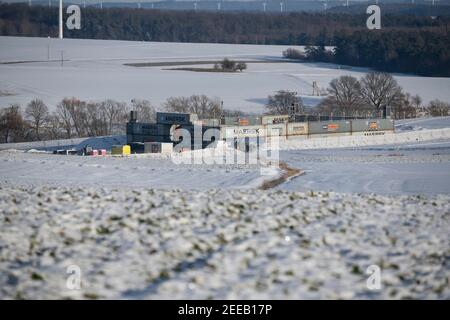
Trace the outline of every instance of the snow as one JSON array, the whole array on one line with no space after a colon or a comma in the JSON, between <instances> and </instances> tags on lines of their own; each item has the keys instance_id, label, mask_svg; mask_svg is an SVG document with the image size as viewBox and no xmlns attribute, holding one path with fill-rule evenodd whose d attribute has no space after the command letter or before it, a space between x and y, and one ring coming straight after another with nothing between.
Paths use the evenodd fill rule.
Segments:
<instances>
[{"instance_id":1,"label":"snow","mask_svg":"<svg viewBox=\"0 0 450 320\"><path fill-rule=\"evenodd\" d=\"M407 119L397 120L395 123L395 129L400 132L403 131L419 130L428 129L435 129L450 128L450 116L446 117L431 117L421 118Z\"/></svg>"},{"instance_id":2,"label":"snow","mask_svg":"<svg viewBox=\"0 0 450 320\"><path fill-rule=\"evenodd\" d=\"M163 156L156 156L104 157L72 156L7 151L0 151L0 185L37 186L41 185L64 186L76 186L123 187L137 187L171 189L175 188L207 190L213 188L220 188L224 189L258 187L267 177L261 176L259 165L179 164Z\"/></svg>"},{"instance_id":3,"label":"snow","mask_svg":"<svg viewBox=\"0 0 450 320\"><path fill-rule=\"evenodd\" d=\"M376 137L357 136L283 141L280 150L281 161L306 173L280 184L275 191L257 190L264 180L278 177L280 172L267 167L267 160L257 164L182 164L177 156L137 155L126 157L97 157L52 155L41 151L61 147L91 145L101 148L124 140L123 136L4 145L0 149L0 298L57 299L73 298L78 299L110 298L115 299L342 299L358 298L381 299L450 299L448 275L450 180L450 117L401 120L395 128L402 133ZM318 99L307 95L313 80L322 86L339 74L361 75L364 70L339 68L324 64L274 63L254 64L243 74L207 74L123 66L125 62L172 61L182 59L216 59L225 55L258 59L279 56L283 47L199 44L147 43L117 41L69 40L0 37L0 60L46 60L47 41L51 41L52 59L62 45L69 60L62 69L57 61L0 65L0 92L16 92L14 96L0 96L0 103L25 102L39 96L49 103L56 103L61 97L74 95L87 100L110 98L127 101L133 98L146 98L158 104L169 95L209 94L223 97L226 107L258 111L268 93L280 89L290 89L306 95L312 104ZM426 99L440 98L449 101L448 80L396 75L402 85L414 88ZM369 291L366 286L366 268L375 263L382 269L382 291ZM75 264L82 269L82 290L68 290L66 268Z\"/></svg>"},{"instance_id":4,"label":"snow","mask_svg":"<svg viewBox=\"0 0 450 320\"><path fill-rule=\"evenodd\" d=\"M312 96L312 82L316 81L321 88L326 88L331 79L343 75L362 76L367 69L320 63L274 63L269 60L281 59L281 53L289 46L175 43L69 39L64 40L41 38L0 37L0 62L25 61L44 61L15 64L0 64L0 101L0 106L15 103L25 104L35 97L43 99L53 109L63 97L75 96L88 101L101 100L109 98L129 102L133 99L148 99L158 106L171 96L188 96L194 94L204 94L220 98L224 103L224 108L251 112L261 112L268 95L282 89L296 91L303 97L308 105L316 105L320 99ZM124 63L149 62L163 62L205 60L219 60L225 57L236 59L266 60L267 63L248 64L248 70L242 73L211 73L165 70L172 67L139 67L125 66ZM450 102L450 93L447 89L450 85L450 78L433 78L396 74L396 78L407 92L421 95L425 103L433 99L439 99ZM64 68L60 64L61 50L64 50ZM50 58L51 62L47 62L47 47L50 43Z\"/></svg>"},{"instance_id":5,"label":"snow","mask_svg":"<svg viewBox=\"0 0 450 320\"><path fill-rule=\"evenodd\" d=\"M59 187L18 188L9 186L0 190L0 244L0 299L7 299L449 299L448 273L449 269L447 261L450 240L448 236L450 201L449 195L426 197L409 196L391 197L334 193L303 193L272 191L212 190L200 192L188 190L110 189L99 188ZM381 268L381 290L369 290L366 285L368 267L375 264ZM68 288L68 267L75 267L82 272L80 290Z\"/></svg>"}]
</instances>

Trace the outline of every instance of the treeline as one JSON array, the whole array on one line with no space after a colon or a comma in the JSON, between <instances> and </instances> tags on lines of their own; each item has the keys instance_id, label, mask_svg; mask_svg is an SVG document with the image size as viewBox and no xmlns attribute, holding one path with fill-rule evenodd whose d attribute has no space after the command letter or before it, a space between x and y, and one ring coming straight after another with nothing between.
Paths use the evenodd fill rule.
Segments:
<instances>
[{"instance_id":1,"label":"treeline","mask_svg":"<svg viewBox=\"0 0 450 320\"><path fill-rule=\"evenodd\" d=\"M450 104L439 100L434 100L425 105L419 95L413 96L405 91L390 74L386 73L371 72L367 74L360 79L350 76L342 76L331 81L327 91L327 96L320 103L317 108L317 113L324 115L359 117L385 117L389 114L390 118L397 119L412 118L426 116L448 116L450 113Z\"/></svg>"},{"instance_id":2,"label":"treeline","mask_svg":"<svg viewBox=\"0 0 450 320\"><path fill-rule=\"evenodd\" d=\"M296 12L283 14L272 12L220 12L159 10L120 8L100 8L82 8L82 30L65 30L65 37L118 40L189 42L205 42L294 45L336 45L337 35L349 35L357 31L366 31L366 14ZM0 4L0 34L14 36L49 36L56 37L58 33L58 11L57 7L37 6L30 7L26 4ZM382 21L384 30L399 30L418 29L447 34L450 17L440 17L433 19L428 16L394 15L383 15Z\"/></svg>"},{"instance_id":3,"label":"treeline","mask_svg":"<svg viewBox=\"0 0 450 320\"><path fill-rule=\"evenodd\" d=\"M450 34L419 30L397 31L376 30L378 31L358 31L348 35L340 35L335 38L335 46L334 50L328 50L323 46L307 46L305 52L290 48L282 53L287 58L311 61L328 62L363 67L369 67L379 71L412 73L425 76L439 76L446 77L450 76Z\"/></svg>"},{"instance_id":4,"label":"treeline","mask_svg":"<svg viewBox=\"0 0 450 320\"><path fill-rule=\"evenodd\" d=\"M154 122L156 118L156 108L147 100L141 100L133 99L130 104L109 99L101 102L88 102L75 98L65 98L56 105L56 111L50 112L48 107L41 99L34 99L23 108L18 103L0 109L0 143L20 142L50 140L77 138L81 137L104 136L119 134L125 134L125 124L128 120L129 111L136 110L139 122ZM197 113L200 119L215 118L240 115L242 113L224 110L221 101L217 98L211 98L204 95L193 95L189 97L170 97L158 109L170 112Z\"/></svg>"}]
</instances>

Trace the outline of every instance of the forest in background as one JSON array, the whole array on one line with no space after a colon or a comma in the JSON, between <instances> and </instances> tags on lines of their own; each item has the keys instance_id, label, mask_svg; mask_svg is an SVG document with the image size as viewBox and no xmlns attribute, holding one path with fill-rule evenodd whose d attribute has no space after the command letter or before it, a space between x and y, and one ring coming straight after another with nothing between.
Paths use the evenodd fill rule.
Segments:
<instances>
[{"instance_id":1,"label":"forest in background","mask_svg":"<svg viewBox=\"0 0 450 320\"><path fill-rule=\"evenodd\" d=\"M335 46L332 62L356 66L371 67L381 71L413 73L428 76L450 76L450 36L449 32L450 16L425 16L386 14L382 16L382 30L366 30L367 14L297 12L293 13L229 12L153 10L147 9L115 8L101 9L88 7L82 10L82 30L65 30L65 37L70 38L147 41L256 44ZM58 32L58 9L45 6L29 6L25 4L0 4L0 36L23 36L56 37ZM318 55L315 61L328 61L322 58Z\"/></svg>"}]
</instances>

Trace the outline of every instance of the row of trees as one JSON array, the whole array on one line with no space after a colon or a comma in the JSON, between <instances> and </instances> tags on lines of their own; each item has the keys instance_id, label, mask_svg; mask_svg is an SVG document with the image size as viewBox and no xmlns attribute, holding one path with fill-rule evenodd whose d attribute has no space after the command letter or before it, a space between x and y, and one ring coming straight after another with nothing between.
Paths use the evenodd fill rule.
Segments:
<instances>
[{"instance_id":1,"label":"row of trees","mask_svg":"<svg viewBox=\"0 0 450 320\"><path fill-rule=\"evenodd\" d=\"M450 35L449 30L450 16L437 17L389 14L383 15L383 30L367 30L365 23L367 17L366 13L357 14L335 13L314 13L302 12L281 14L277 13L239 12L172 11L123 8L84 8L83 13L82 26L81 30L66 30L65 37L72 38L86 38L120 40L186 42L206 42L260 44L303 45L317 46L308 57L317 61L332 61L343 64L372 67L382 71L394 72L406 72L432 76L450 76ZM56 37L58 33L58 11L57 7L37 6L30 7L25 4L0 4L0 35L15 36L27 36ZM324 46L335 46L335 51L331 53L322 50Z\"/></svg>"},{"instance_id":2,"label":"row of trees","mask_svg":"<svg viewBox=\"0 0 450 320\"><path fill-rule=\"evenodd\" d=\"M55 111L51 112L45 103L39 99L32 100L23 111L17 103L8 107L0 109L0 134L2 143L59 139L94 136L103 136L124 133L124 125L127 121L130 109L137 111L138 120L142 122L154 122L156 118L156 108L147 100L133 100L128 104L108 99L101 102L87 102L74 98L64 98L56 107ZM222 103L219 98L210 98L204 95L195 95L188 97L171 97L162 106L162 110L172 112L197 113L200 119L213 118L219 118L225 116L239 115L241 113L223 110Z\"/></svg>"},{"instance_id":3,"label":"row of trees","mask_svg":"<svg viewBox=\"0 0 450 320\"><path fill-rule=\"evenodd\" d=\"M328 96L318 105L318 112L325 114L331 114L345 116L363 117L368 115L380 117L386 114L388 108L391 112L391 117L396 119L403 118L411 118L424 115L439 116L447 116L450 112L450 104L437 100L431 101L427 106L423 106L421 97L417 95L412 96L404 91L390 74L384 73L371 72L367 74L359 80L351 76L342 76L331 81L328 90Z\"/></svg>"}]
</instances>

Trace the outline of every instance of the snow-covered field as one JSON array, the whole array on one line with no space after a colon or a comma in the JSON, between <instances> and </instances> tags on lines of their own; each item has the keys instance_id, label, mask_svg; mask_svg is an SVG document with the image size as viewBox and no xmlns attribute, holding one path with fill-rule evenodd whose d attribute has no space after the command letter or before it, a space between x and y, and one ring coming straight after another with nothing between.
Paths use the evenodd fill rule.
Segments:
<instances>
[{"instance_id":1,"label":"snow-covered field","mask_svg":"<svg viewBox=\"0 0 450 320\"><path fill-rule=\"evenodd\" d=\"M0 146L0 298L75 298L88 299L107 298L262 299L343 298L387 298L450 299L448 258L450 254L450 140L445 138L450 127L450 117L442 118L403 120L396 123L399 139L380 145L344 147L332 144L305 150L306 140L290 141L279 151L282 162L305 173L277 186L275 190L263 191L259 189L263 181L280 177L280 170L267 170L267 158L257 165L219 164L177 164L166 156L96 157L66 156L23 150L89 144L99 148L124 140L123 136L33 144ZM111 98L128 101L134 98L148 99L157 104L170 96L204 93L221 97L226 107L259 112L267 94L279 89L290 89L309 95L312 80L324 87L333 77L343 74L361 75L361 70L349 70L321 64L277 63L249 64L249 70L241 74L221 74L163 70L163 67L139 68L123 66L128 62L141 62L219 59L225 56L249 59L278 59L284 47L75 40L56 40L0 37L0 62L47 60L47 42L51 46L51 59L57 59L61 48L67 60L62 68L58 62L32 62L0 65L0 105L17 102L24 104L36 96L53 105L64 96L76 96L88 100ZM397 79L410 93L419 93L426 100L437 98L450 101L449 80L398 75ZM366 270L371 264L381 268L381 289L373 291L366 286ZM69 265L81 269L81 290L72 290L67 287ZM429 129L445 129L439 139L431 137Z\"/></svg>"},{"instance_id":2,"label":"snow-covered field","mask_svg":"<svg viewBox=\"0 0 450 320\"><path fill-rule=\"evenodd\" d=\"M65 156L6 150L0 152L0 298L62 299L67 298L93 299L104 298L137 299L208 299L212 298L233 299L299 299L310 298L333 299L402 299L450 299L448 257L450 253L449 231L450 225L450 141L432 141L406 144L341 149L281 151L281 159L293 167L305 170L306 174L279 185L278 190L264 191L256 189L267 177L261 177L260 165L180 165L156 155L129 158ZM371 264L381 268L381 289L373 291L366 286L366 270ZM73 290L67 287L68 267L81 269L81 290Z\"/></svg>"},{"instance_id":3,"label":"snow-covered field","mask_svg":"<svg viewBox=\"0 0 450 320\"><path fill-rule=\"evenodd\" d=\"M334 299L366 298L405 299L450 299L448 256L450 252L449 224L450 196L420 197L416 196L386 197L374 195L361 196L348 194L235 191L213 190L204 192L148 190L112 190L100 188L30 188L2 187L0 191L0 298L56 299L69 298L96 299L102 298L169 299L302 299L311 298ZM371 264L381 267L381 289L373 291L366 288L366 270ZM68 270L81 270L81 290L70 290Z\"/></svg>"},{"instance_id":4,"label":"snow-covered field","mask_svg":"<svg viewBox=\"0 0 450 320\"><path fill-rule=\"evenodd\" d=\"M88 101L110 98L126 102L136 99L148 99L158 106L171 96L188 96L194 94L204 94L221 98L225 108L253 112L261 112L268 95L280 89L293 90L303 96L306 104L313 105L319 101L317 97L312 97L312 84L315 80L321 88L326 88L330 80L341 75L347 74L359 77L368 70L328 64L314 63L271 63L270 59L280 59L282 51L288 46L172 43L138 42L97 40L32 38L0 37L0 62L39 61L16 64L0 64L0 105L7 105L14 102L24 105L34 98L39 97L53 108L64 96L75 96ZM267 63L248 64L248 70L242 73L211 73L165 70L169 67L139 67L125 66L124 63L149 62L165 62L203 60L219 60L224 57L249 60L268 60ZM450 78L429 78L410 75L394 75L407 92L421 95L425 102L434 99L439 99L450 102ZM64 67L60 67L61 51L64 55ZM47 61L48 45L50 49L50 62Z\"/></svg>"}]
</instances>

